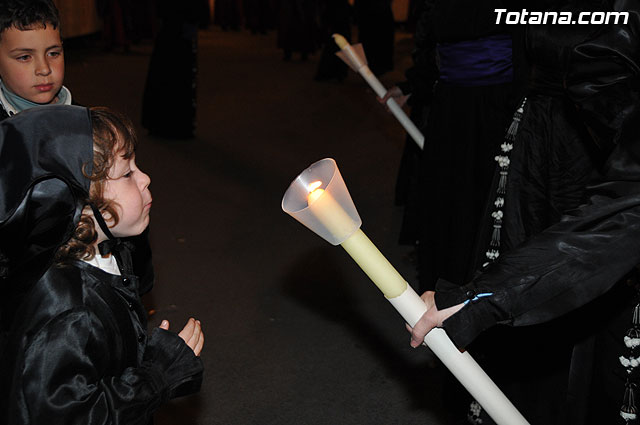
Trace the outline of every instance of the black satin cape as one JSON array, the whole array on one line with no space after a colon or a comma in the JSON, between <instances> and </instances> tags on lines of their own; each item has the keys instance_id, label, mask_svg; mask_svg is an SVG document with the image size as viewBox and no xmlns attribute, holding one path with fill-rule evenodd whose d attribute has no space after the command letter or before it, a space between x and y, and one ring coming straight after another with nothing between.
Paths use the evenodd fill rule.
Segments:
<instances>
[{"instance_id":1,"label":"black satin cape","mask_svg":"<svg viewBox=\"0 0 640 425\"><path fill-rule=\"evenodd\" d=\"M0 123L0 273L2 279L2 290L11 290L18 286L11 277L20 275L21 286L25 286L25 279L32 281L44 272L57 248L68 239L79 219L91 182L81 173L84 166L87 173L91 172L93 154L90 124L88 110L78 107L57 107L48 106L26 111Z\"/></svg>"},{"instance_id":2,"label":"black satin cape","mask_svg":"<svg viewBox=\"0 0 640 425\"><path fill-rule=\"evenodd\" d=\"M58 247L69 238L78 221L91 183L82 174L83 167L91 167L93 150L90 116L87 109L74 106L46 106L25 111L0 123L0 251L2 255L2 306L0 355L0 424L146 424L151 422L153 413L164 400L198 391L202 377L202 362L177 334L156 328L149 337L146 332L146 314L139 297L139 280L132 272L125 250L118 260L123 275L112 275L79 260L63 267L52 265L52 257Z\"/></svg>"}]
</instances>

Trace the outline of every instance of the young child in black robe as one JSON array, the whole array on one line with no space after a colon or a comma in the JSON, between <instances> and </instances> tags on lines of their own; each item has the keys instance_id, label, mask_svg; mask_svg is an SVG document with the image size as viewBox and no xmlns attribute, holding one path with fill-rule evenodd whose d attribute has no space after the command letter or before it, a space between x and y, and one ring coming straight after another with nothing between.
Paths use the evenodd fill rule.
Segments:
<instances>
[{"instance_id":1,"label":"young child in black robe","mask_svg":"<svg viewBox=\"0 0 640 425\"><path fill-rule=\"evenodd\" d=\"M199 356L204 340L199 320L191 319L179 334L168 331L169 325L166 320L148 336L146 330L146 314L139 297L139 279L133 274L127 244L116 238L137 235L148 226L151 197L148 187L151 180L135 164L135 135L129 120L105 108L87 109L75 106L43 106L22 112L0 123L0 341L0 424L149 424L154 411L167 399L199 391L203 367Z\"/></svg>"}]
</instances>

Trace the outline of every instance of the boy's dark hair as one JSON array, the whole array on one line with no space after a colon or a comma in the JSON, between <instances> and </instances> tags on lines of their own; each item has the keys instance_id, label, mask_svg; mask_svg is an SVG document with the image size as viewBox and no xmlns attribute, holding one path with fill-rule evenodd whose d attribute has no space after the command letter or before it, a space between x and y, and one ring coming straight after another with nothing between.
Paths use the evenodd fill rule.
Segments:
<instances>
[{"instance_id":1,"label":"boy's dark hair","mask_svg":"<svg viewBox=\"0 0 640 425\"><path fill-rule=\"evenodd\" d=\"M121 155L125 160L133 157L137 143L137 138L131 122L127 117L106 107L91 107L90 112L92 126L94 154L91 175L82 170L86 177L91 181L91 185L88 202L92 203L98 210L107 214L104 218L111 217L107 222L111 227L118 223L119 217L113 201L108 200L103 197L105 184L110 170L116 159L116 155ZM61 265L72 259L90 259L94 257L96 251L92 245L97 238L94 220L90 214L84 211L71 239L61 246L55 256L56 263Z\"/></svg>"},{"instance_id":2,"label":"boy's dark hair","mask_svg":"<svg viewBox=\"0 0 640 425\"><path fill-rule=\"evenodd\" d=\"M59 13L54 3L50 0L3 0L0 9L0 38L5 30L14 27L20 30L27 30L35 27L45 27L49 24L55 29L60 27Z\"/></svg>"}]
</instances>

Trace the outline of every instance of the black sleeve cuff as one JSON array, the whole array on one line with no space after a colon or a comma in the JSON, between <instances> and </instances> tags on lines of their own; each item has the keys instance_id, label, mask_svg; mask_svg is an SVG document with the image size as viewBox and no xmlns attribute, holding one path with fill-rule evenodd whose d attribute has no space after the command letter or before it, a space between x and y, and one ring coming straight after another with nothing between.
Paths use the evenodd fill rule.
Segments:
<instances>
[{"instance_id":1,"label":"black sleeve cuff","mask_svg":"<svg viewBox=\"0 0 640 425\"><path fill-rule=\"evenodd\" d=\"M443 322L443 328L456 346L461 349L465 348L483 331L499 323L506 323L510 320L504 317L501 309L497 307L504 301L505 294L495 293L489 296L482 296L488 292L477 289L475 284L471 283L464 286L458 286L440 278L436 284L435 302L439 310L463 303L467 303L462 309Z\"/></svg>"},{"instance_id":2,"label":"black sleeve cuff","mask_svg":"<svg viewBox=\"0 0 640 425\"><path fill-rule=\"evenodd\" d=\"M168 397L173 398L198 392L202 383L203 365L200 357L196 356L191 348L176 334L159 328L155 328L152 333L144 357L144 361L153 367L160 370L168 387Z\"/></svg>"},{"instance_id":3,"label":"black sleeve cuff","mask_svg":"<svg viewBox=\"0 0 640 425\"><path fill-rule=\"evenodd\" d=\"M438 308L440 310L459 304L469 299L466 294L471 289L467 289L466 286L460 286L452 283L444 279L438 279L436 286L435 300Z\"/></svg>"}]
</instances>

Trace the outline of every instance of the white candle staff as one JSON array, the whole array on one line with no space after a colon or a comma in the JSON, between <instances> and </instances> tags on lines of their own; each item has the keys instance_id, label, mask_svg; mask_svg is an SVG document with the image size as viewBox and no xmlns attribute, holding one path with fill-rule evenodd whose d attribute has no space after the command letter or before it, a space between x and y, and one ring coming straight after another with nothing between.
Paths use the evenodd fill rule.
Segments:
<instances>
[{"instance_id":1,"label":"white candle staff","mask_svg":"<svg viewBox=\"0 0 640 425\"><path fill-rule=\"evenodd\" d=\"M383 98L387 92L386 88L379 81L369 68L363 51L361 45L351 46L343 36L339 34L333 34L334 40L341 50L337 55L355 71L361 75L380 98ZM418 129L402 109L393 98L389 98L386 103L389 109L420 148L423 149L424 143L424 137Z\"/></svg>"},{"instance_id":2,"label":"white candle staff","mask_svg":"<svg viewBox=\"0 0 640 425\"><path fill-rule=\"evenodd\" d=\"M305 170L291 183L282 200L282 209L311 230L333 245L341 245L383 293L410 326L414 326L427 309L423 301L360 229L362 222L334 160L329 157L315 163ZM468 352L461 353L451 341L443 329L435 328L425 338L425 343L462 384L498 425L527 425L528 423Z\"/></svg>"}]
</instances>

